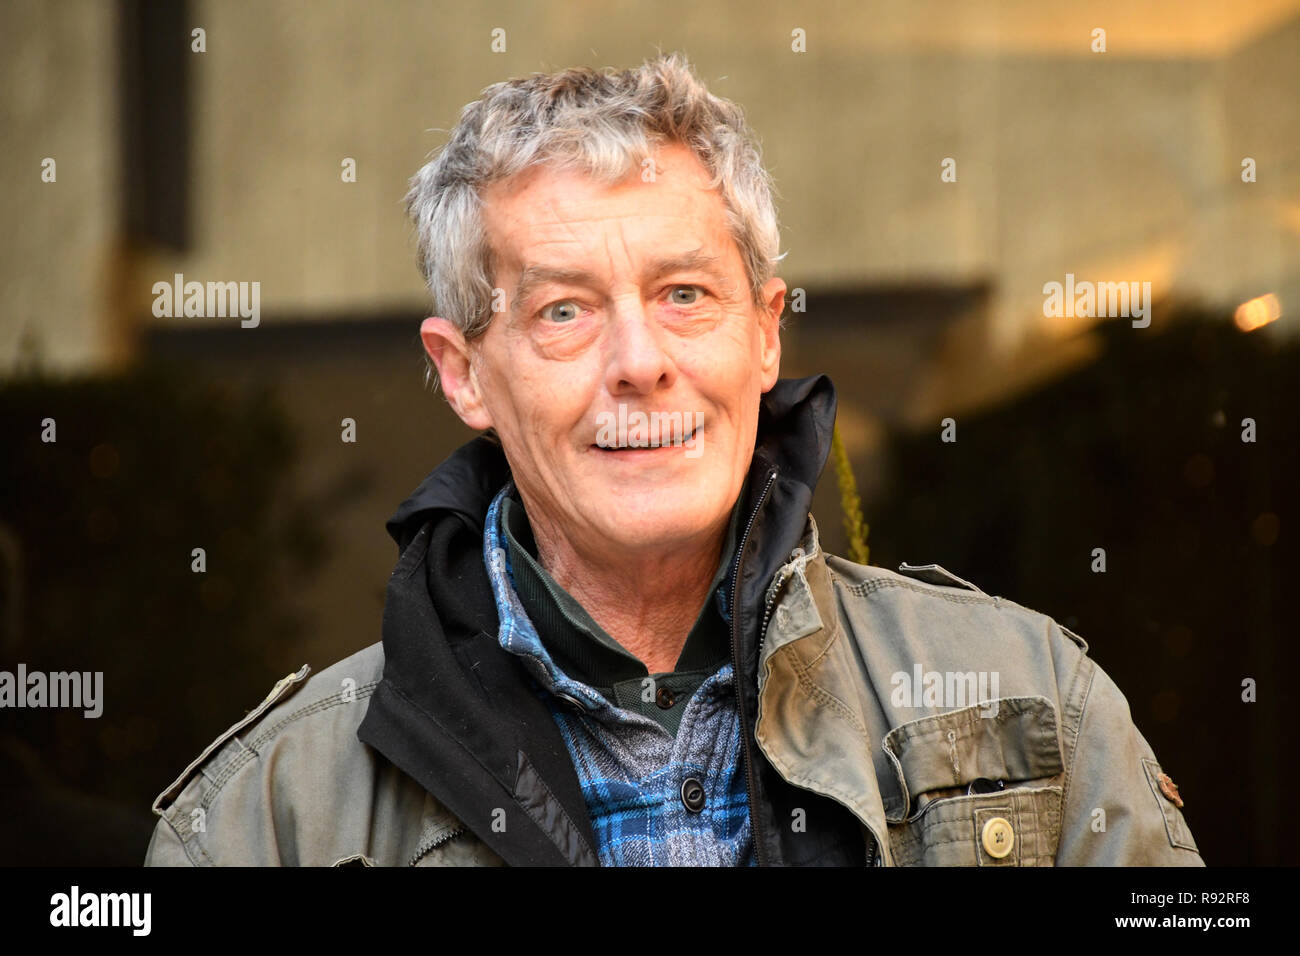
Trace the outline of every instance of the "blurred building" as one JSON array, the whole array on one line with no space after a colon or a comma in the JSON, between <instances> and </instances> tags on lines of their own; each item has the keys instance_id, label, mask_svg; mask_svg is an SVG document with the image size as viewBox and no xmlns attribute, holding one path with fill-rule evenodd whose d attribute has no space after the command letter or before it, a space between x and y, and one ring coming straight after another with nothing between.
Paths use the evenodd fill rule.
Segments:
<instances>
[{"instance_id":1,"label":"blurred building","mask_svg":"<svg viewBox=\"0 0 1300 956\"><path fill-rule=\"evenodd\" d=\"M779 188L787 284L808 293L807 312L790 315L785 372L835 371L847 403L843 430L860 460L883 424L916 427L1005 399L1089 360L1095 350L1085 332L1096 319L1044 316L1045 282L1148 282L1151 298L1227 309L1268 294L1268 319L1300 304L1300 5L1300 0L1190 0L1066 2L788 4L448 3L271 2L256 4L60 1L7 3L0 43L6 149L0 159L7 233L0 240L0 275L8 308L0 323L0 370L36 356L51 370L118 368L152 346L202 328L232 333L234 320L152 317L153 283L180 273L194 280L261 282L262 325L230 340L238 355L255 362L276 333L314 340L313 326L345 321L390 337L409 327L415 360L392 365L393 377L420 374L415 330L425 302L400 201L408 179L484 86L509 76L572 65L631 65L660 49L683 49L713 90L745 106ZM57 183L40 181L45 158L57 162ZM1295 321L1270 323L1263 335L1288 335ZM343 182L342 165L355 161L356 182ZM1255 182L1242 182L1244 161L1253 161Z\"/></svg>"}]
</instances>

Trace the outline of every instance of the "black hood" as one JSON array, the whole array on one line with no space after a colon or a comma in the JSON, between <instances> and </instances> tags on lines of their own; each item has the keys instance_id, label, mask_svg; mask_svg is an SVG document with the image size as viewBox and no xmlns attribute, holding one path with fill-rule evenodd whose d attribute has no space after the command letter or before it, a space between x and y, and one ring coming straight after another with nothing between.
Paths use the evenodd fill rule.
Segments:
<instances>
[{"instance_id":1,"label":"black hood","mask_svg":"<svg viewBox=\"0 0 1300 956\"><path fill-rule=\"evenodd\" d=\"M501 446L481 436L463 446L436 468L386 523L401 555L389 581L383 621L384 674L370 701L357 736L422 785L510 865L596 865L595 838L571 758L546 705L518 658L499 647L495 604L482 558L483 524L492 499L510 475ZM745 487L744 530L731 570L734 656L741 716L745 734L755 844L761 863L805 862L841 837L788 839L790 806L809 806L814 794L788 786L761 757L753 738L759 629L765 587L802 537L815 486L829 454L836 404L831 380L822 376L780 381L762 399L755 452ZM505 811L504 830L490 813Z\"/></svg>"}]
</instances>

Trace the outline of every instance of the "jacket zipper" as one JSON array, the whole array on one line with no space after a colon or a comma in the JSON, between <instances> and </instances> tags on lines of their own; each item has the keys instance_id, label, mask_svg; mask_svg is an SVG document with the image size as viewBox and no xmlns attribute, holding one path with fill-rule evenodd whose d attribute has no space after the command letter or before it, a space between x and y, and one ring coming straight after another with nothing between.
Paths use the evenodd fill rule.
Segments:
<instances>
[{"instance_id":1,"label":"jacket zipper","mask_svg":"<svg viewBox=\"0 0 1300 956\"><path fill-rule=\"evenodd\" d=\"M458 824L441 832L431 839L419 845L416 852L408 865L415 866L423 857L436 848L465 832L467 828L464 824Z\"/></svg>"},{"instance_id":2,"label":"jacket zipper","mask_svg":"<svg viewBox=\"0 0 1300 956\"><path fill-rule=\"evenodd\" d=\"M747 794L751 824L751 833L758 865L765 865L761 842L756 831L757 825L755 775L747 729L748 725L742 694L742 673L737 654L740 614L738 607L738 595L745 547L753 526L777 474L776 468L768 472L767 481L754 510L751 514L739 545L730 608L732 619L731 648L735 677L735 688L746 772Z\"/></svg>"},{"instance_id":3,"label":"jacket zipper","mask_svg":"<svg viewBox=\"0 0 1300 956\"><path fill-rule=\"evenodd\" d=\"M761 657L761 652L767 628L776 603L775 594L769 599L765 601L765 610L759 634L758 649L758 653Z\"/></svg>"},{"instance_id":4,"label":"jacket zipper","mask_svg":"<svg viewBox=\"0 0 1300 956\"><path fill-rule=\"evenodd\" d=\"M776 604L775 592L765 602L765 611L759 633L758 652L760 656L767 629ZM867 833L867 866L879 866L881 862L878 840L868 828ZM735 589L733 591L732 612L733 616L733 659L735 655L735 634L738 630L735 625L737 618L735 607L735 596L738 592L739 576L739 565L738 563ZM768 481L768 488L776 476L773 472ZM760 506L767 493L766 486L760 500ZM751 821L754 821L753 804L751 800ZM750 522L750 527L757 514L757 508ZM746 754L748 758L748 742L746 737ZM759 844L756 839L755 848L757 853ZM738 696L739 701L739 680L737 680ZM747 526L746 539L750 532ZM735 666L739 672L738 661ZM743 703L741 709L743 722Z\"/></svg>"}]
</instances>

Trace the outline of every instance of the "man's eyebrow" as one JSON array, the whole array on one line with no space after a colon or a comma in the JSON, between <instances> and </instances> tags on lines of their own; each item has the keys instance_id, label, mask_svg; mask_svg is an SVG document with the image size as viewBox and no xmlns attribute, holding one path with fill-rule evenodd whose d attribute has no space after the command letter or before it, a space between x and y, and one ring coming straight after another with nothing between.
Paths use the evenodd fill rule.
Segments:
<instances>
[{"instance_id":1,"label":"man's eyebrow","mask_svg":"<svg viewBox=\"0 0 1300 956\"><path fill-rule=\"evenodd\" d=\"M583 269L537 265L529 265L522 270L511 303L524 303L536 289L550 282L565 284L591 284L593 278L592 274ZM647 265L645 276L646 280L677 272L697 270L706 271L721 281L725 279L725 273L720 267L720 258L697 249L680 254L652 259Z\"/></svg>"}]
</instances>

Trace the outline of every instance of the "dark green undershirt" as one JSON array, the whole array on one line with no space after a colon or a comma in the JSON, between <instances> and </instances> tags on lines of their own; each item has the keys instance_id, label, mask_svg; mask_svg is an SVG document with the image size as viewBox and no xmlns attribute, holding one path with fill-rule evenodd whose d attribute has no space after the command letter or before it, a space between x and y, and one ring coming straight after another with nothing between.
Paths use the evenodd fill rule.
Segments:
<instances>
[{"instance_id":1,"label":"dark green undershirt","mask_svg":"<svg viewBox=\"0 0 1300 956\"><path fill-rule=\"evenodd\" d=\"M722 612L717 591L724 586L735 549L740 506L744 499L743 488L729 523L723 554L706 598L672 672L650 674L644 663L611 638L573 597L566 592L538 562L536 542L516 488L503 500L502 517L516 591L540 638L556 665L567 675L590 686L615 705L654 719L675 736L687 701L707 678L730 660L730 627Z\"/></svg>"}]
</instances>

